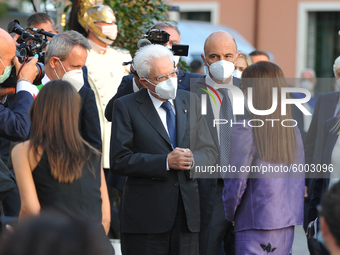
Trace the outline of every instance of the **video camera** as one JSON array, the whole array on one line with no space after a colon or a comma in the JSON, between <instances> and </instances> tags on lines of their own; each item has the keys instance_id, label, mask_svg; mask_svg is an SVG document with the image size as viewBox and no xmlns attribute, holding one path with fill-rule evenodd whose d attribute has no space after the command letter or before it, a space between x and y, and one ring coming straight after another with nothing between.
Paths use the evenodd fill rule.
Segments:
<instances>
[{"instance_id":1,"label":"video camera","mask_svg":"<svg viewBox=\"0 0 340 255\"><path fill-rule=\"evenodd\" d=\"M143 39L139 41L147 40L153 44L158 44L162 45L166 44L169 40L170 34L163 30L159 29L152 29L145 32L147 33L143 35ZM171 49L174 53L175 56L188 56L188 52L189 46L187 45L173 44ZM144 45L140 44L139 48L145 46L147 43Z\"/></svg>"},{"instance_id":2,"label":"video camera","mask_svg":"<svg viewBox=\"0 0 340 255\"><path fill-rule=\"evenodd\" d=\"M36 65L39 72L35 79L33 83L35 85L41 85L41 80L45 74L44 68L44 64L45 49L49 42L47 37L53 37L55 34L47 32L42 29L39 29L32 27L27 28L26 30L21 27L19 21L15 19L9 23L7 29L8 33L15 33L21 36L15 41L19 44L16 49L16 55L20 63L25 64L28 60L28 58L33 56L38 55L38 61ZM12 87L16 86L17 80L16 72L16 68L14 66L9 77L5 82L1 84L1 87ZM34 32L34 35L26 31L27 30Z\"/></svg>"}]
</instances>

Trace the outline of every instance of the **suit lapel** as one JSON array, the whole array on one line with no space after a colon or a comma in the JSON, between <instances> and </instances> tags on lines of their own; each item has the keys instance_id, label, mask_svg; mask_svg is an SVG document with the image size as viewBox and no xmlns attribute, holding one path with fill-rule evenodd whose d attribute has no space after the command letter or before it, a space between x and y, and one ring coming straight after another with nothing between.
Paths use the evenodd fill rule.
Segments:
<instances>
[{"instance_id":1,"label":"suit lapel","mask_svg":"<svg viewBox=\"0 0 340 255\"><path fill-rule=\"evenodd\" d=\"M188 116L189 111L188 107L189 107L186 102L181 95L177 92L177 95L175 101L174 99L174 103L176 111L176 124L177 140L177 144L179 147L183 139L185 132L189 115Z\"/></svg>"},{"instance_id":2,"label":"suit lapel","mask_svg":"<svg viewBox=\"0 0 340 255\"><path fill-rule=\"evenodd\" d=\"M327 120L333 117L334 115L335 110L337 103L339 99L339 93L334 93L330 99L325 102L324 107L325 111L322 112L324 112L326 116L325 120Z\"/></svg>"},{"instance_id":3,"label":"suit lapel","mask_svg":"<svg viewBox=\"0 0 340 255\"><path fill-rule=\"evenodd\" d=\"M139 108L139 110L144 117L150 124L160 135L171 147L171 141L157 112L147 92L147 90L143 88L140 92L136 99L136 101L140 103L141 104Z\"/></svg>"},{"instance_id":4,"label":"suit lapel","mask_svg":"<svg viewBox=\"0 0 340 255\"><path fill-rule=\"evenodd\" d=\"M207 98L209 98L207 101L207 115L204 116L209 129L215 143L215 145L219 147L219 144L217 131L216 127L213 127L214 115L211 104L210 99L210 97ZM196 89L197 90L192 92L196 93L201 99L201 95L207 93L200 89L201 88L205 88L205 86L203 85L205 82L204 78L203 78L198 81L197 86L193 89Z\"/></svg>"}]
</instances>

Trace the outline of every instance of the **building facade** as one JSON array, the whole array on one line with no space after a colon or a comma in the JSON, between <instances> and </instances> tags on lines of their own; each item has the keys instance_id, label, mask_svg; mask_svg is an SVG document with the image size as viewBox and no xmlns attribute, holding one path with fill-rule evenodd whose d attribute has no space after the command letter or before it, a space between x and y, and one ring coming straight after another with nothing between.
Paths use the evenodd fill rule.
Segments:
<instances>
[{"instance_id":1,"label":"building facade","mask_svg":"<svg viewBox=\"0 0 340 255\"><path fill-rule=\"evenodd\" d=\"M281 67L288 78L300 77L301 71L305 68L315 68L318 78L333 77L332 65L336 57L340 55L340 38L339 34L340 26L340 1L329 1L311 0L307 1L295 0L288 0L282 1L274 0L216 0L212 1L202 0L176 0L167 2L171 5L179 6L180 12L170 14L171 18L177 20L183 19L208 21L214 24L220 24L231 27L236 30L242 35L257 49L268 51L273 54L276 63ZM324 92L332 88L326 86L320 90Z\"/></svg>"}]
</instances>

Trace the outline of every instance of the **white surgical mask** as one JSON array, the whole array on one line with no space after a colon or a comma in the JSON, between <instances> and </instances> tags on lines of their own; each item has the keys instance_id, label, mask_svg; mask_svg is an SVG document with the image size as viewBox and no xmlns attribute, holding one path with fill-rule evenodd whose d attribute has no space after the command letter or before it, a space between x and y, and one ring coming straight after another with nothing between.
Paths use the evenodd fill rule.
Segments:
<instances>
[{"instance_id":1,"label":"white surgical mask","mask_svg":"<svg viewBox=\"0 0 340 255\"><path fill-rule=\"evenodd\" d=\"M221 60L216 62L214 62L210 66L206 60L206 63L211 74L215 79L223 82L230 77L233 73L235 69L235 63L230 62L230 61Z\"/></svg>"},{"instance_id":2,"label":"white surgical mask","mask_svg":"<svg viewBox=\"0 0 340 255\"><path fill-rule=\"evenodd\" d=\"M111 45L116 38L118 33L117 26L116 24L112 24L110 25L106 25L102 26L98 25L97 26L102 29L101 30L104 35L110 38L110 39L99 36L98 37L101 41L107 44ZM110 40L111 39L113 40Z\"/></svg>"},{"instance_id":3,"label":"white surgical mask","mask_svg":"<svg viewBox=\"0 0 340 255\"><path fill-rule=\"evenodd\" d=\"M77 91L78 92L84 84L83 72L82 69L70 70L72 71L66 72L66 71L61 61L59 60L60 63L65 73L63 77L62 76L62 80L67 81L74 87ZM57 77L60 79L55 70L54 68L54 71Z\"/></svg>"},{"instance_id":4,"label":"white surgical mask","mask_svg":"<svg viewBox=\"0 0 340 255\"><path fill-rule=\"evenodd\" d=\"M165 99L174 99L176 98L177 90L177 78L173 77L175 78L170 78L156 85L151 82L147 79L145 78L148 82L154 86L155 86L155 94L159 96L160 98Z\"/></svg>"},{"instance_id":5,"label":"white surgical mask","mask_svg":"<svg viewBox=\"0 0 340 255\"><path fill-rule=\"evenodd\" d=\"M6 81L9 77L11 73L12 68L11 64L10 66L5 66L2 61L1 58L0 60L2 64L5 68L3 73L0 77L0 84L5 82L5 79Z\"/></svg>"},{"instance_id":6,"label":"white surgical mask","mask_svg":"<svg viewBox=\"0 0 340 255\"><path fill-rule=\"evenodd\" d=\"M307 80L303 80L300 85L300 87L308 90L311 92L314 90L314 85L311 81Z\"/></svg>"},{"instance_id":7,"label":"white surgical mask","mask_svg":"<svg viewBox=\"0 0 340 255\"><path fill-rule=\"evenodd\" d=\"M240 79L242 75L242 72L236 69L233 73L232 75L235 77Z\"/></svg>"}]
</instances>

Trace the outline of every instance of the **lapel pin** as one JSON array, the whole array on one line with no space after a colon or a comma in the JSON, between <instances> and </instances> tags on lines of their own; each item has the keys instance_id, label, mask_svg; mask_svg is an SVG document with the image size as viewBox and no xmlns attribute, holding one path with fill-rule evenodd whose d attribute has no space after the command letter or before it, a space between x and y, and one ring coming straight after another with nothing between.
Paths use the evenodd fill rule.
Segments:
<instances>
[{"instance_id":1,"label":"lapel pin","mask_svg":"<svg viewBox=\"0 0 340 255\"><path fill-rule=\"evenodd\" d=\"M185 112L183 113L187 113L187 110L186 109L182 110Z\"/></svg>"}]
</instances>

